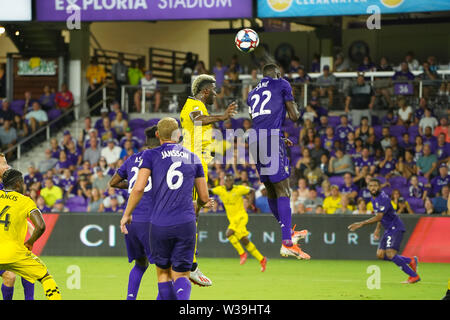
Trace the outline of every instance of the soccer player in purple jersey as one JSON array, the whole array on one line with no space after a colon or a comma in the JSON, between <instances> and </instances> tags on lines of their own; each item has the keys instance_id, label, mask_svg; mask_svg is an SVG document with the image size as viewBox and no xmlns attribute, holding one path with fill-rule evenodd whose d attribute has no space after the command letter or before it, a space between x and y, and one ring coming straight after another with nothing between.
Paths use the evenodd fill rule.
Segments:
<instances>
[{"instance_id":1,"label":"soccer player in purple jersey","mask_svg":"<svg viewBox=\"0 0 450 320\"><path fill-rule=\"evenodd\" d=\"M131 192L126 209L120 223L121 231L126 234L136 207L142 198L149 178L151 177L152 184L151 195L152 199L150 227L150 248L157 272L159 296L162 300L189 300L191 289L189 277L192 266L195 249L196 235L196 216L194 208L192 191L194 186L198 194L198 206L212 207L212 203L209 198L208 189L201 162L198 157L182 146L178 144L180 133L177 121L172 118L164 118L158 122L156 135L160 141L161 146L151 150L146 150L142 156L142 161L136 182Z\"/></svg>"},{"instance_id":2,"label":"soccer player in purple jersey","mask_svg":"<svg viewBox=\"0 0 450 320\"><path fill-rule=\"evenodd\" d=\"M150 220L151 211L148 209L152 206L150 192L152 185L150 177L145 188L143 196L133 213L133 220L127 229L129 234L125 234L125 240L129 262L135 261L135 265L130 272L128 285L127 300L136 300L142 278L150 263L153 263L151 253L149 240ZM128 190L129 195L137 179L138 173L143 160L142 157L144 150L129 157L113 176L110 182L110 186L115 188ZM156 126L145 129L146 139L146 147L149 149L159 146L159 141L156 137Z\"/></svg>"},{"instance_id":3,"label":"soccer player in purple jersey","mask_svg":"<svg viewBox=\"0 0 450 320\"><path fill-rule=\"evenodd\" d=\"M279 67L274 64L268 64L263 67L263 78L257 86L249 93L247 102L251 119L252 119L254 132L249 137L250 150L262 183L264 184L268 193L268 202L271 210L281 227L282 235L282 245L279 253L284 257L293 256L299 259L310 259L309 255L303 252L298 245L298 241L306 236L309 231L305 230L297 232L291 226L290 189L289 185L290 167L285 144L292 145L290 141L284 139L280 130L288 112L290 119L295 122L299 119L299 112L293 97L291 85L286 80L282 79Z\"/></svg>"},{"instance_id":4,"label":"soccer player in purple jersey","mask_svg":"<svg viewBox=\"0 0 450 320\"><path fill-rule=\"evenodd\" d=\"M352 232L365 225L369 224L378 223L374 232L374 238L379 239L380 225L382 225L385 231L380 241L377 253L377 258L384 260L391 261L401 268L409 277L404 283L412 284L421 280L417 272L418 259L415 255L412 259L398 254L405 229L404 224L396 213L391 204L391 198L381 189L380 180L373 178L369 184L369 189L372 196L372 203L376 216L369 219L351 224L348 228Z\"/></svg>"}]
</instances>

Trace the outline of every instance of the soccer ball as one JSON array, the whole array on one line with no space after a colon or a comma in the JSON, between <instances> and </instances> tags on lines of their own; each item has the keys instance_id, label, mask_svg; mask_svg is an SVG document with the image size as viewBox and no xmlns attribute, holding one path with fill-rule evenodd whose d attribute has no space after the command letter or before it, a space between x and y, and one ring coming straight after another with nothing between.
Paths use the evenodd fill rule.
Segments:
<instances>
[{"instance_id":1,"label":"soccer ball","mask_svg":"<svg viewBox=\"0 0 450 320\"><path fill-rule=\"evenodd\" d=\"M259 44L259 36L254 30L247 28L239 31L236 35L235 40L235 44L238 49L243 52L246 53L253 51Z\"/></svg>"}]
</instances>

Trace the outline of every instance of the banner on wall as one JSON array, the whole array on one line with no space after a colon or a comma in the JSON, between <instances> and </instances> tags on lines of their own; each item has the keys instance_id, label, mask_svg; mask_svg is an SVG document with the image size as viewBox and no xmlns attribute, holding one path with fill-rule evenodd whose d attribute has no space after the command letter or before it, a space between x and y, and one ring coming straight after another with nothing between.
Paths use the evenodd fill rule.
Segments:
<instances>
[{"instance_id":1,"label":"banner on wall","mask_svg":"<svg viewBox=\"0 0 450 320\"><path fill-rule=\"evenodd\" d=\"M100 214L84 214L72 213L70 214L45 214L44 217L49 227L42 238L42 242L36 247L40 250L36 254L59 256L126 256L126 250L123 233L121 234L119 224L121 215L104 213ZM293 217L293 223L302 228L308 229L310 233L301 245L303 250L311 255L312 259L335 259L368 260L376 259L376 251L379 243L371 236L376 225L363 228L351 233L347 228L351 223L367 219L367 216L342 215L304 215ZM450 224L450 217L424 217L420 215L408 216L402 217L407 230L402 241L401 251L407 250L409 255L417 255L422 262L445 262L450 263L450 235L447 231ZM238 257L237 253L229 243L225 234L228 224L228 220L224 214L202 215L199 221L198 243L199 255L203 257ZM271 214L249 215L248 229L251 233L250 239L262 253L269 258L280 258L279 254L281 239L281 233L279 225Z\"/></svg>"},{"instance_id":2,"label":"banner on wall","mask_svg":"<svg viewBox=\"0 0 450 320\"><path fill-rule=\"evenodd\" d=\"M52 60L47 60L36 57L26 60L19 60L17 63L18 70L17 73L20 76L53 76L57 74L57 65L56 61Z\"/></svg>"},{"instance_id":3,"label":"banner on wall","mask_svg":"<svg viewBox=\"0 0 450 320\"><path fill-rule=\"evenodd\" d=\"M158 20L221 19L248 18L252 18L252 0L36 0L36 17L38 21L66 21L72 16L78 13L81 21L135 21Z\"/></svg>"},{"instance_id":4,"label":"banner on wall","mask_svg":"<svg viewBox=\"0 0 450 320\"><path fill-rule=\"evenodd\" d=\"M382 14L445 11L450 10L450 1L446 0L435 0L431 1L417 0L258 0L257 5L257 17L262 18L287 17L300 17L346 15L362 15L371 14L376 10Z\"/></svg>"}]
</instances>

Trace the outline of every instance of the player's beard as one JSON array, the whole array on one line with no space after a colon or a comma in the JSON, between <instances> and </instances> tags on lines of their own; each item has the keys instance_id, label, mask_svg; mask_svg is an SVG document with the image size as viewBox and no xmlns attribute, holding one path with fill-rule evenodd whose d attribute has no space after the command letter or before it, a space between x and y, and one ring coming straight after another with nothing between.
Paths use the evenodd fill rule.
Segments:
<instances>
[{"instance_id":1,"label":"player's beard","mask_svg":"<svg viewBox=\"0 0 450 320\"><path fill-rule=\"evenodd\" d=\"M373 197L378 197L381 191L380 190L379 188L375 193L370 192Z\"/></svg>"}]
</instances>

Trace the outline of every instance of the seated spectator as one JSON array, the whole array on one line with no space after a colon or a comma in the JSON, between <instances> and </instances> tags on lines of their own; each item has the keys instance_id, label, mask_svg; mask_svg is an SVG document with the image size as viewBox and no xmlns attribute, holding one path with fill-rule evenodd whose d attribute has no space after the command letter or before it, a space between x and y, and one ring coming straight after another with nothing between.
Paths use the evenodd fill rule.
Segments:
<instances>
[{"instance_id":1,"label":"seated spectator","mask_svg":"<svg viewBox=\"0 0 450 320\"><path fill-rule=\"evenodd\" d=\"M242 97L243 101L247 101L248 95L249 92L255 88L258 84L260 80L258 76L258 70L256 69L252 69L250 75L251 76L250 79L247 79L243 80L242 85Z\"/></svg>"},{"instance_id":2,"label":"seated spectator","mask_svg":"<svg viewBox=\"0 0 450 320\"><path fill-rule=\"evenodd\" d=\"M52 158L59 159L59 153L61 152L62 148L60 147L56 138L51 138L50 141L50 149L52 154Z\"/></svg>"},{"instance_id":3,"label":"seated spectator","mask_svg":"<svg viewBox=\"0 0 450 320\"><path fill-rule=\"evenodd\" d=\"M6 99L5 99L2 101L2 105L0 111L0 125L4 125L3 124L5 120L13 121L15 116L15 115L14 111L10 109L10 102Z\"/></svg>"},{"instance_id":4,"label":"seated spectator","mask_svg":"<svg viewBox=\"0 0 450 320\"><path fill-rule=\"evenodd\" d=\"M424 201L428 194L428 190L425 187L420 181L419 183L418 177L415 175L411 176L411 177L409 181L409 197L412 198L416 198L421 199Z\"/></svg>"},{"instance_id":5,"label":"seated spectator","mask_svg":"<svg viewBox=\"0 0 450 320\"><path fill-rule=\"evenodd\" d=\"M64 150L68 150L69 146L69 144L73 142L76 146L77 145L77 141L73 136L72 138L71 133L69 130L65 130L63 134L63 137L60 141L60 148Z\"/></svg>"},{"instance_id":6,"label":"seated spectator","mask_svg":"<svg viewBox=\"0 0 450 320\"><path fill-rule=\"evenodd\" d=\"M424 61L422 67L423 65L423 73L418 76L418 77L422 82L423 97L427 99L431 96L429 95L438 88L440 84L438 77L437 70L431 69L430 65L428 61Z\"/></svg>"},{"instance_id":7,"label":"seated spectator","mask_svg":"<svg viewBox=\"0 0 450 320\"><path fill-rule=\"evenodd\" d=\"M329 107L333 106L334 91L336 84L336 80L335 76L331 73L330 74L330 69L328 65L323 66L323 72L316 80L316 84L319 88L319 93L321 97L325 96L326 94L328 97L328 105Z\"/></svg>"},{"instance_id":8,"label":"seated spectator","mask_svg":"<svg viewBox=\"0 0 450 320\"><path fill-rule=\"evenodd\" d=\"M369 123L368 117L362 117L360 122L360 126L356 128L355 134L355 138L360 139L364 142L365 144L368 139L370 135L374 135L375 134L374 129Z\"/></svg>"},{"instance_id":9,"label":"seated spectator","mask_svg":"<svg viewBox=\"0 0 450 320\"><path fill-rule=\"evenodd\" d=\"M373 157L370 156L369 148L365 147L364 146L361 153L361 157L355 159L355 171L356 175L359 175L363 167L367 166L369 168L369 172L368 173L372 175L375 173L376 169L375 163Z\"/></svg>"},{"instance_id":10,"label":"seated spectator","mask_svg":"<svg viewBox=\"0 0 450 320\"><path fill-rule=\"evenodd\" d=\"M259 213L270 213L271 211L268 203L267 192L266 187L265 189L264 185L261 185L260 189L260 194L256 195L255 196L255 205L258 210Z\"/></svg>"},{"instance_id":11,"label":"seated spectator","mask_svg":"<svg viewBox=\"0 0 450 320\"><path fill-rule=\"evenodd\" d=\"M342 143L346 143L348 139L349 138L347 138L349 134L354 132L354 128L348 123L348 119L346 115L342 115L340 118L340 125L337 126L336 131L336 136Z\"/></svg>"},{"instance_id":12,"label":"seated spectator","mask_svg":"<svg viewBox=\"0 0 450 320\"><path fill-rule=\"evenodd\" d=\"M418 108L415 109L414 118L414 124L417 125L419 124L420 120L424 117L425 113L425 109L426 109L428 104L427 99L426 99L422 97L422 98L419 99L419 104Z\"/></svg>"},{"instance_id":13,"label":"seated spectator","mask_svg":"<svg viewBox=\"0 0 450 320\"><path fill-rule=\"evenodd\" d=\"M329 159L327 155L328 154L323 154L320 159L319 167L322 172L325 176L330 176L329 165Z\"/></svg>"},{"instance_id":14,"label":"seated spectator","mask_svg":"<svg viewBox=\"0 0 450 320\"><path fill-rule=\"evenodd\" d=\"M62 174L63 173L65 169L73 169L74 166L71 163L67 156L67 154L63 149L60 153L59 161L57 163L55 167L55 169L58 174Z\"/></svg>"},{"instance_id":15,"label":"seated spectator","mask_svg":"<svg viewBox=\"0 0 450 320\"><path fill-rule=\"evenodd\" d=\"M431 149L429 145L424 145L423 150L423 154L417 161L417 175L421 175L428 179L429 180L434 176L436 176L437 172L436 170L438 161L436 155L431 153Z\"/></svg>"},{"instance_id":16,"label":"seated spectator","mask_svg":"<svg viewBox=\"0 0 450 320\"><path fill-rule=\"evenodd\" d=\"M350 63L348 58L345 58L343 54L341 53L340 53L336 55L336 58L333 65L333 72L346 72L350 71Z\"/></svg>"},{"instance_id":17,"label":"seated spectator","mask_svg":"<svg viewBox=\"0 0 450 320\"><path fill-rule=\"evenodd\" d=\"M107 146L101 149L101 156L105 158L107 162L108 165L111 165L115 163L120 159L120 155L122 150L119 146L115 145L114 140L110 138L107 142Z\"/></svg>"},{"instance_id":18,"label":"seated spectator","mask_svg":"<svg viewBox=\"0 0 450 320\"><path fill-rule=\"evenodd\" d=\"M36 100L32 98L32 95L30 91L26 91L24 94L24 104L23 108L22 115L24 115L31 111L32 110L32 106L33 104Z\"/></svg>"},{"instance_id":19,"label":"seated spectator","mask_svg":"<svg viewBox=\"0 0 450 320\"><path fill-rule=\"evenodd\" d=\"M86 199L88 199L89 198L92 187L92 185L89 180L88 176L84 175L80 175L76 185L76 194L85 198Z\"/></svg>"},{"instance_id":20,"label":"seated spectator","mask_svg":"<svg viewBox=\"0 0 450 320\"><path fill-rule=\"evenodd\" d=\"M438 138L440 134L443 134L445 139L444 140L445 142L450 143L450 139L449 130L448 121L447 117L444 116L439 119L439 126L436 127L434 131L433 135Z\"/></svg>"},{"instance_id":21,"label":"seated spectator","mask_svg":"<svg viewBox=\"0 0 450 320\"><path fill-rule=\"evenodd\" d=\"M11 126L11 121L9 120L5 120L0 128L0 144L1 150L5 150L10 148L14 146L16 143L18 138L17 133L15 128ZM12 155L12 153L9 153L6 156L8 160Z\"/></svg>"},{"instance_id":22,"label":"seated spectator","mask_svg":"<svg viewBox=\"0 0 450 320\"><path fill-rule=\"evenodd\" d=\"M145 89L146 99L154 99L154 107L153 112L158 112L160 107L161 101L161 94L158 88L158 83L157 79L153 77L152 71L149 70L145 72L145 76L140 80L140 86ZM146 107L141 105L142 93L142 89L139 89L136 93L134 99L136 110L140 114L142 107Z\"/></svg>"},{"instance_id":23,"label":"seated spectator","mask_svg":"<svg viewBox=\"0 0 450 320\"><path fill-rule=\"evenodd\" d=\"M349 173L354 174L354 167L353 162L350 156L344 153L342 149L337 149L336 152L336 157L331 157L330 160L329 169L329 173L335 175L342 175L348 172Z\"/></svg>"},{"instance_id":24,"label":"seated spectator","mask_svg":"<svg viewBox=\"0 0 450 320\"><path fill-rule=\"evenodd\" d=\"M432 202L430 199L431 198L426 198L425 203L424 201L425 212L427 215L434 214L435 214L435 210Z\"/></svg>"},{"instance_id":25,"label":"seated spectator","mask_svg":"<svg viewBox=\"0 0 450 320\"><path fill-rule=\"evenodd\" d=\"M435 196L441 193L441 189L445 186L450 184L450 176L448 170L447 164L446 163L442 163L439 167L439 174L430 181L430 184L426 185L426 187L431 188L430 196Z\"/></svg>"},{"instance_id":26,"label":"seated spectator","mask_svg":"<svg viewBox=\"0 0 450 320\"><path fill-rule=\"evenodd\" d=\"M312 158L316 163L318 165L322 156L323 155L327 155L328 152L322 147L322 142L319 136L314 136L314 141L313 139L314 144L312 148L310 150L310 154Z\"/></svg>"},{"instance_id":27,"label":"seated spectator","mask_svg":"<svg viewBox=\"0 0 450 320\"><path fill-rule=\"evenodd\" d=\"M417 170L416 164L414 160L412 151L410 150L406 150L405 153L404 158L399 156L399 160L397 164L397 170L401 175L407 179L409 179L411 176L416 174Z\"/></svg>"},{"instance_id":28,"label":"seated spectator","mask_svg":"<svg viewBox=\"0 0 450 320\"><path fill-rule=\"evenodd\" d=\"M24 182L27 187L28 191L34 183L39 183L39 189L40 187L40 183L42 183L43 179L43 177L41 173L37 171L34 163L32 162L31 162L28 167L28 175L27 173L24 177Z\"/></svg>"},{"instance_id":29,"label":"seated spectator","mask_svg":"<svg viewBox=\"0 0 450 320\"><path fill-rule=\"evenodd\" d=\"M98 131L98 134L102 142L102 147L106 146L107 141L113 139L117 139L118 137L116 130L112 128L110 119L108 117L104 117L106 118L103 118L103 128Z\"/></svg>"},{"instance_id":30,"label":"seated spectator","mask_svg":"<svg viewBox=\"0 0 450 320\"><path fill-rule=\"evenodd\" d=\"M443 163L447 163L450 159L450 143L445 142L445 135L442 133L438 135L437 144L435 150L440 164Z\"/></svg>"},{"instance_id":31,"label":"seated spectator","mask_svg":"<svg viewBox=\"0 0 450 320\"><path fill-rule=\"evenodd\" d=\"M396 168L397 161L393 156L393 151L391 147L387 147L385 151L385 155L384 159L380 162L378 166L380 175L388 179L391 177L394 172Z\"/></svg>"},{"instance_id":32,"label":"seated spectator","mask_svg":"<svg viewBox=\"0 0 450 320\"><path fill-rule=\"evenodd\" d=\"M412 51L408 51L405 57L405 62L408 66L409 70L415 71L419 70L420 66L420 64L418 60L414 58L414 54ZM400 68L402 67L400 64Z\"/></svg>"},{"instance_id":33,"label":"seated spectator","mask_svg":"<svg viewBox=\"0 0 450 320\"><path fill-rule=\"evenodd\" d=\"M102 212L100 211L103 200L101 197L101 193L98 188L93 188L91 192L91 196L88 200L88 204L87 211L90 212Z\"/></svg>"},{"instance_id":34,"label":"seated spectator","mask_svg":"<svg viewBox=\"0 0 450 320\"><path fill-rule=\"evenodd\" d=\"M61 87L61 91L56 93L55 100L56 104L56 108L62 110L67 110L73 106L74 102L74 100L72 92L68 90L67 84L62 84Z\"/></svg>"},{"instance_id":35,"label":"seated spectator","mask_svg":"<svg viewBox=\"0 0 450 320\"><path fill-rule=\"evenodd\" d=\"M382 118L381 123L384 126L391 126L397 124L398 120L398 117L394 115L394 111L392 110L388 110L387 115Z\"/></svg>"},{"instance_id":36,"label":"seated spectator","mask_svg":"<svg viewBox=\"0 0 450 320\"><path fill-rule=\"evenodd\" d=\"M328 116L322 115L319 119L319 125L317 129L315 129L316 133L317 136L321 137L325 135L326 134L326 130L329 126L328 120ZM310 127L314 129L314 127L312 126Z\"/></svg>"},{"instance_id":37,"label":"seated spectator","mask_svg":"<svg viewBox=\"0 0 450 320\"><path fill-rule=\"evenodd\" d=\"M413 81L415 78L414 74L411 72L407 62L402 62L400 65L399 69L400 70L395 72L392 78L392 80L397 81Z\"/></svg>"},{"instance_id":38,"label":"seated spectator","mask_svg":"<svg viewBox=\"0 0 450 320\"><path fill-rule=\"evenodd\" d=\"M322 143L322 147L329 152L331 152L334 146L335 141L337 140L335 136L333 127L329 126L326 130L326 134L325 135L321 137Z\"/></svg>"},{"instance_id":39,"label":"seated spectator","mask_svg":"<svg viewBox=\"0 0 450 320\"><path fill-rule=\"evenodd\" d=\"M401 195L399 190L395 188L392 192L391 197L391 203L394 210L399 214L406 213L410 214L414 214L414 213L409 204Z\"/></svg>"},{"instance_id":40,"label":"seated spectator","mask_svg":"<svg viewBox=\"0 0 450 320\"><path fill-rule=\"evenodd\" d=\"M55 185L59 186L60 180L61 177L57 174L54 173L54 170L49 170L45 173L44 177L44 181L46 179L51 179Z\"/></svg>"},{"instance_id":41,"label":"seated spectator","mask_svg":"<svg viewBox=\"0 0 450 320\"><path fill-rule=\"evenodd\" d=\"M110 107L111 111L109 114L109 119L110 117L111 122L117 118L117 114L120 113L122 113L122 117L123 119L128 121L129 119L129 118L128 114L124 111L123 111L119 102L120 101L114 101L111 105Z\"/></svg>"},{"instance_id":42,"label":"seated spectator","mask_svg":"<svg viewBox=\"0 0 450 320\"><path fill-rule=\"evenodd\" d=\"M101 193L105 192L108 189L109 185L109 181L111 180L112 176L105 174L101 168L98 167L94 169L94 174L92 177L92 184L93 188L97 188Z\"/></svg>"},{"instance_id":43,"label":"seated spectator","mask_svg":"<svg viewBox=\"0 0 450 320\"><path fill-rule=\"evenodd\" d=\"M97 168L99 168L102 170L104 175L108 175L113 176L115 172L114 168L110 165L107 163L107 159L105 157L101 156ZM120 158L118 161L118 164L120 164Z\"/></svg>"},{"instance_id":44,"label":"seated spectator","mask_svg":"<svg viewBox=\"0 0 450 320\"><path fill-rule=\"evenodd\" d=\"M52 153L50 149L46 149L45 152L45 159L39 162L38 169L39 172L47 172L55 167L58 161L58 160L52 157Z\"/></svg>"},{"instance_id":45,"label":"seated spectator","mask_svg":"<svg viewBox=\"0 0 450 320\"><path fill-rule=\"evenodd\" d=\"M102 212L103 212L111 206L111 198L116 197L118 201L118 205L121 206L125 204L126 199L118 192L120 190L110 187L109 187L105 193L102 194L106 195L106 196L103 201L102 206Z\"/></svg>"},{"instance_id":46,"label":"seated spectator","mask_svg":"<svg viewBox=\"0 0 450 320\"><path fill-rule=\"evenodd\" d=\"M93 170L91 168L89 161L83 161L82 167L77 170L76 175L79 177L84 176L88 178L93 174ZM94 166L95 166L98 164L96 163Z\"/></svg>"},{"instance_id":47,"label":"seated spectator","mask_svg":"<svg viewBox=\"0 0 450 320\"><path fill-rule=\"evenodd\" d=\"M414 144L410 142L410 137L408 133L406 132L402 135L402 139L398 142L399 147L406 151L407 150L411 150L414 148Z\"/></svg>"},{"instance_id":48,"label":"seated spectator","mask_svg":"<svg viewBox=\"0 0 450 320\"><path fill-rule=\"evenodd\" d=\"M430 147L433 152L437 147L438 142L436 137L432 134L432 130L431 127L426 127L424 131L424 133L422 137L424 146L425 145L428 144Z\"/></svg>"},{"instance_id":49,"label":"seated spectator","mask_svg":"<svg viewBox=\"0 0 450 320\"><path fill-rule=\"evenodd\" d=\"M389 63L387 57L381 57L380 62L377 66L376 69L376 71L393 71L393 69L392 67Z\"/></svg>"},{"instance_id":50,"label":"seated spectator","mask_svg":"<svg viewBox=\"0 0 450 320\"><path fill-rule=\"evenodd\" d=\"M41 212L44 213L49 213L51 212L51 208L46 205L45 202L44 198L42 196L38 196L36 200L36 205Z\"/></svg>"},{"instance_id":51,"label":"seated spectator","mask_svg":"<svg viewBox=\"0 0 450 320\"><path fill-rule=\"evenodd\" d=\"M43 109L47 111L53 109L55 106L55 93L53 92L52 91L48 85L45 85L43 89L43 93L40 97L39 100L39 102L43 108Z\"/></svg>"},{"instance_id":52,"label":"seated spectator","mask_svg":"<svg viewBox=\"0 0 450 320\"><path fill-rule=\"evenodd\" d=\"M296 207L294 209L293 214L303 214L307 213L305 205L302 203L298 203Z\"/></svg>"},{"instance_id":53,"label":"seated spectator","mask_svg":"<svg viewBox=\"0 0 450 320\"><path fill-rule=\"evenodd\" d=\"M123 210L124 208L121 206L119 206L119 202L117 196L114 195L110 197L110 206L104 209L104 212L114 212L118 213L118 212Z\"/></svg>"},{"instance_id":54,"label":"seated spectator","mask_svg":"<svg viewBox=\"0 0 450 320\"><path fill-rule=\"evenodd\" d=\"M48 120L48 118L47 113L43 110L42 110L40 105L37 101L32 104L32 111L26 113L25 118L28 122L31 128L31 132L33 133L38 129L43 126L47 124Z\"/></svg>"},{"instance_id":55,"label":"seated spectator","mask_svg":"<svg viewBox=\"0 0 450 320\"><path fill-rule=\"evenodd\" d=\"M120 159L122 159L126 160L129 156L133 155L133 154L138 152L138 149L134 149L132 148L132 144L130 141L126 141L123 148L121 150Z\"/></svg>"},{"instance_id":56,"label":"seated spectator","mask_svg":"<svg viewBox=\"0 0 450 320\"><path fill-rule=\"evenodd\" d=\"M422 117L418 124L419 128L419 134L423 136L427 127L429 127L431 128L431 132L434 132L435 129L438 125L439 124L437 120L433 115L432 117L431 109L427 108L425 110L424 117Z\"/></svg>"},{"instance_id":57,"label":"seated spectator","mask_svg":"<svg viewBox=\"0 0 450 320\"><path fill-rule=\"evenodd\" d=\"M357 203L356 209L351 213L356 214L371 214L374 213L369 210L368 209L365 200L362 198L358 198Z\"/></svg>"},{"instance_id":58,"label":"seated spectator","mask_svg":"<svg viewBox=\"0 0 450 320\"><path fill-rule=\"evenodd\" d=\"M303 176L305 177L310 188L315 188L319 186L321 186L320 185L324 179L327 179L327 177L317 165L315 161L311 158L308 162L305 163L306 167L304 171L303 172Z\"/></svg>"},{"instance_id":59,"label":"seated spectator","mask_svg":"<svg viewBox=\"0 0 450 320\"><path fill-rule=\"evenodd\" d=\"M307 199L305 200L303 204L307 213L315 213L318 206L322 206L323 202L323 199L319 197L318 196L317 191L314 189L309 189L309 191Z\"/></svg>"},{"instance_id":60,"label":"seated spectator","mask_svg":"<svg viewBox=\"0 0 450 320\"><path fill-rule=\"evenodd\" d=\"M312 158L310 154L310 150L307 148L303 148L302 153L302 157L300 158L299 159L295 165L295 174L299 176L302 175L299 173L303 173L307 166L307 162L308 164Z\"/></svg>"},{"instance_id":61,"label":"seated spectator","mask_svg":"<svg viewBox=\"0 0 450 320\"><path fill-rule=\"evenodd\" d=\"M70 140L67 146L67 148L66 152L67 158L71 165L71 166L78 167L81 165L83 158L82 149L77 146L79 145L75 144L72 140Z\"/></svg>"},{"instance_id":62,"label":"seated spectator","mask_svg":"<svg viewBox=\"0 0 450 320\"><path fill-rule=\"evenodd\" d=\"M58 213L69 212L69 209L66 207L63 199L57 199L54 204L52 209L51 210L52 213Z\"/></svg>"},{"instance_id":63,"label":"seated spectator","mask_svg":"<svg viewBox=\"0 0 450 320\"><path fill-rule=\"evenodd\" d=\"M103 120L106 118L110 119L109 115L109 111L107 107L102 107L100 110L100 118L97 120L96 121L94 127L98 132L101 132L104 128L103 124Z\"/></svg>"},{"instance_id":64,"label":"seated spectator","mask_svg":"<svg viewBox=\"0 0 450 320\"><path fill-rule=\"evenodd\" d=\"M111 126L117 134L117 139L119 139L119 140L125 135L125 131L128 127L128 121L123 118L123 115L120 111L116 113L116 118L112 121Z\"/></svg>"},{"instance_id":65,"label":"seated spectator","mask_svg":"<svg viewBox=\"0 0 450 320\"><path fill-rule=\"evenodd\" d=\"M346 195L342 195L341 200L341 205L340 207L336 209L335 214L352 214L354 209L354 208L350 203L349 197Z\"/></svg>"},{"instance_id":66,"label":"seated spectator","mask_svg":"<svg viewBox=\"0 0 450 320\"><path fill-rule=\"evenodd\" d=\"M319 197L323 198L324 200L327 196L328 198L331 194L331 185L328 179L323 181L321 185L321 192L319 193Z\"/></svg>"},{"instance_id":67,"label":"seated spectator","mask_svg":"<svg viewBox=\"0 0 450 320\"><path fill-rule=\"evenodd\" d=\"M120 145L123 149L126 140L133 142L132 143L132 147L138 149L140 149L142 145L142 142L137 137L133 136L133 134L130 127L125 130L125 135L120 141Z\"/></svg>"},{"instance_id":68,"label":"seated spectator","mask_svg":"<svg viewBox=\"0 0 450 320\"><path fill-rule=\"evenodd\" d=\"M399 117L398 120L397 125L401 125L408 126L413 122L413 111L411 107L412 106L407 105L405 98L401 96L397 99L398 109L398 113Z\"/></svg>"},{"instance_id":69,"label":"seated spectator","mask_svg":"<svg viewBox=\"0 0 450 320\"><path fill-rule=\"evenodd\" d=\"M52 207L54 207L53 206L57 200L62 200L63 198L63 192L61 188L57 186L54 185L52 180L50 179L46 179L45 182L45 187L41 190L40 194L44 199L47 206Z\"/></svg>"},{"instance_id":70,"label":"seated spectator","mask_svg":"<svg viewBox=\"0 0 450 320\"><path fill-rule=\"evenodd\" d=\"M96 166L101 156L101 150L98 144L97 139L93 138L91 138L90 143L90 147L84 150L83 159L84 161L88 161L92 166Z\"/></svg>"},{"instance_id":71,"label":"seated spectator","mask_svg":"<svg viewBox=\"0 0 450 320\"><path fill-rule=\"evenodd\" d=\"M414 161L417 161L422 155L423 157L423 148L424 150L423 137L419 135L415 137L415 142L413 150L414 154Z\"/></svg>"},{"instance_id":72,"label":"seated spectator","mask_svg":"<svg viewBox=\"0 0 450 320\"><path fill-rule=\"evenodd\" d=\"M68 198L69 195L73 193L76 184L76 180L69 169L63 169L63 174L60 180L59 181L59 185L58 185L64 192L64 198Z\"/></svg>"},{"instance_id":73,"label":"seated spectator","mask_svg":"<svg viewBox=\"0 0 450 320\"><path fill-rule=\"evenodd\" d=\"M331 195L326 197L323 202L323 206L325 213L330 214L334 214L338 208L341 208L342 204L341 202L342 198L339 192L339 187L336 185L332 185L330 191L331 189Z\"/></svg>"},{"instance_id":74,"label":"seated spectator","mask_svg":"<svg viewBox=\"0 0 450 320\"><path fill-rule=\"evenodd\" d=\"M344 179L344 184L341 188L341 194L346 196L350 202L351 203L355 201L357 197L359 192L359 188L353 183L353 178L351 174L349 173L345 173L343 177Z\"/></svg>"},{"instance_id":75,"label":"seated spectator","mask_svg":"<svg viewBox=\"0 0 450 320\"><path fill-rule=\"evenodd\" d=\"M383 127L382 130L382 138L380 142L381 146L384 149L382 150L386 150L387 147L390 147L390 137L391 139L390 131L389 127Z\"/></svg>"},{"instance_id":76,"label":"seated spectator","mask_svg":"<svg viewBox=\"0 0 450 320\"><path fill-rule=\"evenodd\" d=\"M376 71L376 66L372 61L370 57L370 56L367 55L363 57L363 60L359 66L358 65L357 71L363 72L367 72Z\"/></svg>"},{"instance_id":77,"label":"seated spectator","mask_svg":"<svg viewBox=\"0 0 450 320\"><path fill-rule=\"evenodd\" d=\"M443 186L440 193L432 199L432 203L436 214L445 214L448 210L447 203L448 205L449 193L449 185L444 185L446 186Z\"/></svg>"},{"instance_id":78,"label":"seated spectator","mask_svg":"<svg viewBox=\"0 0 450 320\"><path fill-rule=\"evenodd\" d=\"M307 198L309 194L309 190L306 179L302 178L298 180L298 186L297 190L298 194L297 201L301 202L303 203Z\"/></svg>"}]
</instances>

